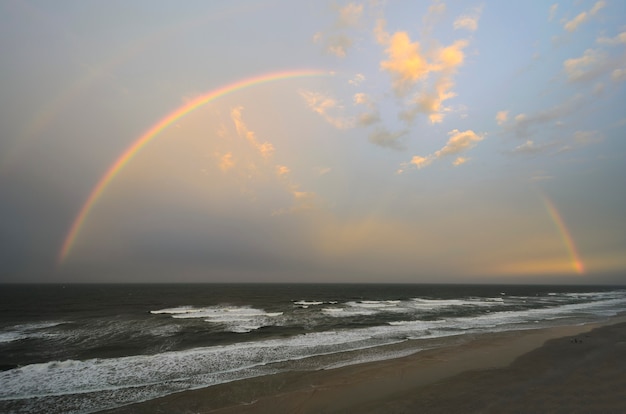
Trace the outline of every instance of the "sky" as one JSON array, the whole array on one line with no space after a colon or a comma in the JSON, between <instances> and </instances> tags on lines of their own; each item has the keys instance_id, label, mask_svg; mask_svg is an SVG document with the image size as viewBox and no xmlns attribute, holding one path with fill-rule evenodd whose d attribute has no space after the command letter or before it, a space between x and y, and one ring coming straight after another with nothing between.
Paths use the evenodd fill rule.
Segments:
<instances>
[{"instance_id":1,"label":"sky","mask_svg":"<svg viewBox=\"0 0 626 414\"><path fill-rule=\"evenodd\" d=\"M0 10L0 282L201 282L626 283L626 2L616 0L530 1L252 1L63 1L2 0Z\"/></svg>"}]
</instances>

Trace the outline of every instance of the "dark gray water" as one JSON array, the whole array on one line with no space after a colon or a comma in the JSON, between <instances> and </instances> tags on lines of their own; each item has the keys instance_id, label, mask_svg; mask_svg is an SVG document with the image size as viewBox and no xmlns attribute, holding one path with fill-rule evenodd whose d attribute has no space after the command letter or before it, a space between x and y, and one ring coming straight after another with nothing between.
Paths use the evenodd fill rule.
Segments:
<instances>
[{"instance_id":1,"label":"dark gray water","mask_svg":"<svg viewBox=\"0 0 626 414\"><path fill-rule=\"evenodd\" d=\"M206 285L3 285L0 293L0 412L30 413L92 412L180 391L290 369L319 368L399 356L399 350L391 351L388 345L399 343L474 333L588 322L606 318L626 310L626 290L618 287L449 285ZM333 356L322 360L319 355Z\"/></svg>"}]
</instances>

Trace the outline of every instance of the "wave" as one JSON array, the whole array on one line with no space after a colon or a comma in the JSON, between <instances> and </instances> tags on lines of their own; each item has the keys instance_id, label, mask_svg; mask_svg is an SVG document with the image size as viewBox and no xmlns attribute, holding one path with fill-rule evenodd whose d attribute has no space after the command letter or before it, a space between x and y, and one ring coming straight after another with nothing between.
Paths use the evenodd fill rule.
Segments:
<instances>
[{"instance_id":1,"label":"wave","mask_svg":"<svg viewBox=\"0 0 626 414\"><path fill-rule=\"evenodd\" d=\"M187 306L150 311L151 314L167 314L174 318L179 319L200 318L207 322L226 326L229 331L237 333L244 333L274 324L272 319L277 317L283 315L283 312L267 312L263 310L245 306L234 306L220 305L200 308Z\"/></svg>"}]
</instances>

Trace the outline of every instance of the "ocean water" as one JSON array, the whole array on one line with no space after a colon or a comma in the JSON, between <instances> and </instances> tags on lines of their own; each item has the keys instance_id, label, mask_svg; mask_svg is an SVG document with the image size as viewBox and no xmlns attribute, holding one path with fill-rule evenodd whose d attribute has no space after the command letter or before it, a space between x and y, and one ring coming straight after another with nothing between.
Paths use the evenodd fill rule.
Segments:
<instances>
[{"instance_id":1,"label":"ocean water","mask_svg":"<svg viewBox=\"0 0 626 414\"><path fill-rule=\"evenodd\" d=\"M328 368L401 356L478 333L592 322L608 318L626 310L626 288L604 286L393 285L204 284L199 285L0 285L0 413L89 413L186 390L287 370Z\"/></svg>"}]
</instances>

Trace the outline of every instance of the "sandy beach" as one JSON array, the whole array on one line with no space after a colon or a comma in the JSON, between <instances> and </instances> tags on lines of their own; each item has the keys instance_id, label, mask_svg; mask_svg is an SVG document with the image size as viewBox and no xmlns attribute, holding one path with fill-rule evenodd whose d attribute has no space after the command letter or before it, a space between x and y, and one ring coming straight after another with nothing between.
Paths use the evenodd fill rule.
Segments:
<instances>
[{"instance_id":1,"label":"sandy beach","mask_svg":"<svg viewBox=\"0 0 626 414\"><path fill-rule=\"evenodd\" d=\"M626 404L623 393L626 385L626 318L619 317L604 325L567 326L544 329L478 335L463 343L424 351L406 357L327 370L292 372L228 383L192 391L183 392L105 412L112 413L340 413L354 412L375 413L462 413L472 412L499 413L596 413L626 412Z\"/></svg>"}]
</instances>

